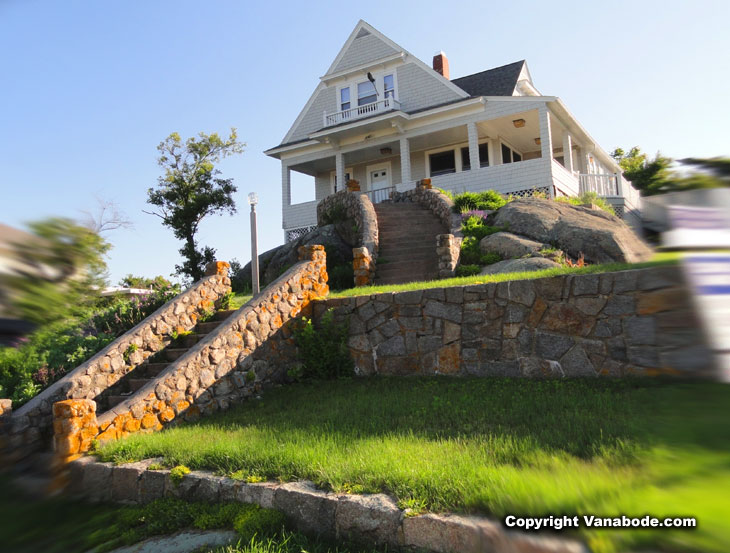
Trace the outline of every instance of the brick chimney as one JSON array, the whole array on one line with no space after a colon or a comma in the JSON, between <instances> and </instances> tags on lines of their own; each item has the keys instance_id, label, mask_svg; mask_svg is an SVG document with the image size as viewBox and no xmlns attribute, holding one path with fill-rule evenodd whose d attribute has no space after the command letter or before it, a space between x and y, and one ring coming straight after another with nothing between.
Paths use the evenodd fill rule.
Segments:
<instances>
[{"instance_id":1,"label":"brick chimney","mask_svg":"<svg viewBox=\"0 0 730 553\"><path fill-rule=\"evenodd\" d=\"M442 75L447 79L450 79L449 70L449 65L448 60L446 56L442 50L433 56L433 69Z\"/></svg>"}]
</instances>

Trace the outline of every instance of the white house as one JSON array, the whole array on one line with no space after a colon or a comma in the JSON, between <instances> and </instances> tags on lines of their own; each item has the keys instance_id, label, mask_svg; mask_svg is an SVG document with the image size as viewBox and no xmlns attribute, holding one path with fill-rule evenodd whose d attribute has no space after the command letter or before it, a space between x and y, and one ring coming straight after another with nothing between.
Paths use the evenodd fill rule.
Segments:
<instances>
[{"instance_id":1,"label":"white house","mask_svg":"<svg viewBox=\"0 0 730 553\"><path fill-rule=\"evenodd\" d=\"M618 214L632 224L638 222L639 194L621 177L619 165L593 139L557 96L543 96L534 86L525 60L450 80L448 61L443 52L434 55L432 67L426 64L362 20L356 26L280 144L264 153L281 160L282 180L283 228L288 241L316 227L316 204L352 178L359 180L361 188L376 203L388 198L390 191L413 188L417 180L430 176L433 186L456 192L493 190L522 197L540 191L551 197L577 195L590 189L607 198ZM291 204L291 170L315 177L315 201Z\"/></svg>"}]
</instances>

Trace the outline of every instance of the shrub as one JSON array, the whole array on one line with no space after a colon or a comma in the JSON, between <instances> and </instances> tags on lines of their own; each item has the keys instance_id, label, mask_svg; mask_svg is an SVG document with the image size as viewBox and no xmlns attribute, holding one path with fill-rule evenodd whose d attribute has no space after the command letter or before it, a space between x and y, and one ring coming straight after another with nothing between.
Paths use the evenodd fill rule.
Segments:
<instances>
[{"instance_id":1,"label":"shrub","mask_svg":"<svg viewBox=\"0 0 730 553\"><path fill-rule=\"evenodd\" d=\"M454 207L456 211L460 213L465 211L476 210L496 210L503 206L508 202L498 193L492 190L488 190L480 193L466 192L458 195L454 197Z\"/></svg>"},{"instance_id":2,"label":"shrub","mask_svg":"<svg viewBox=\"0 0 730 553\"><path fill-rule=\"evenodd\" d=\"M349 289L354 287L354 271L352 263L343 263L341 264L337 264L327 269L329 279L328 280L328 284L333 291Z\"/></svg>"},{"instance_id":3,"label":"shrub","mask_svg":"<svg viewBox=\"0 0 730 553\"><path fill-rule=\"evenodd\" d=\"M484 218L474 215L473 215L466 218L462 223L461 231L466 236L474 237L478 240L480 240L486 236L493 234L502 230L502 228L490 226L486 224Z\"/></svg>"},{"instance_id":4,"label":"shrub","mask_svg":"<svg viewBox=\"0 0 730 553\"><path fill-rule=\"evenodd\" d=\"M285 524L286 520L284 514L280 511L253 506L253 508L239 515L233 522L233 527L240 535L243 540L250 540L255 535L259 537L264 536L271 536L276 534L281 531Z\"/></svg>"},{"instance_id":5,"label":"shrub","mask_svg":"<svg viewBox=\"0 0 730 553\"><path fill-rule=\"evenodd\" d=\"M312 319L303 318L301 322L293 327L293 333L302 366L301 374L303 378L328 379L349 376L353 373L353 363L347 347L347 339L349 331L349 325L345 322L335 321L332 308L321 317L316 329Z\"/></svg>"},{"instance_id":6,"label":"shrub","mask_svg":"<svg viewBox=\"0 0 730 553\"><path fill-rule=\"evenodd\" d=\"M564 197L564 196L555 198L556 201L573 205L594 204L604 211L612 215L616 215L613 206L595 192L589 191L577 196Z\"/></svg>"},{"instance_id":7,"label":"shrub","mask_svg":"<svg viewBox=\"0 0 730 553\"><path fill-rule=\"evenodd\" d=\"M489 253L483 254L480 250L479 243L479 239L473 236L466 236L462 242L460 258L460 263L467 265L477 265L482 266L491 264L501 260L501 255L494 253Z\"/></svg>"},{"instance_id":8,"label":"shrub","mask_svg":"<svg viewBox=\"0 0 730 553\"><path fill-rule=\"evenodd\" d=\"M170 474L170 479L175 486L179 486L183 479L185 475L191 472L189 468L183 465L179 465L171 469Z\"/></svg>"},{"instance_id":9,"label":"shrub","mask_svg":"<svg viewBox=\"0 0 730 553\"><path fill-rule=\"evenodd\" d=\"M477 275L480 272L481 268L478 264L462 264L457 267L455 272L455 276L460 277Z\"/></svg>"}]
</instances>

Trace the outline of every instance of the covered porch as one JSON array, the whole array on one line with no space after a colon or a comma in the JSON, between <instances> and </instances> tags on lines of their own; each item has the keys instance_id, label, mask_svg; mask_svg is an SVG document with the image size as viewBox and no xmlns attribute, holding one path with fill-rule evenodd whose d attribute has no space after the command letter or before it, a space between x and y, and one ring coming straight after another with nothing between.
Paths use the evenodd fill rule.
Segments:
<instances>
[{"instance_id":1,"label":"covered porch","mask_svg":"<svg viewBox=\"0 0 730 553\"><path fill-rule=\"evenodd\" d=\"M358 140L348 144L346 136L339 141L328 136L326 142L334 146L326 153L282 165L282 185L284 193L284 230L316 226L316 206L319 201L340 189L351 179L359 181L361 189L375 203L388 199L391 191L411 189L421 178L431 178L433 186L458 193L491 189L505 195L528 196L537 191L549 197L576 195L591 190L615 203L630 204L629 209L638 209L638 194L617 172L613 162L558 103L533 99L529 102L488 101L480 114L420 126L412 125L401 116L397 122L382 121ZM315 177L315 201L287 205L286 198L291 196L291 170Z\"/></svg>"}]
</instances>

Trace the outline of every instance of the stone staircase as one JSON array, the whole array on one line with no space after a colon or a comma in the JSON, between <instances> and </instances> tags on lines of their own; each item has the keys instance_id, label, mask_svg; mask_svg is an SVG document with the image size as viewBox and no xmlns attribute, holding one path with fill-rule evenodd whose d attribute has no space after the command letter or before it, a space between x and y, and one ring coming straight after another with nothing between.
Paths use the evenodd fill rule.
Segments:
<instances>
[{"instance_id":1,"label":"stone staircase","mask_svg":"<svg viewBox=\"0 0 730 553\"><path fill-rule=\"evenodd\" d=\"M374 284L394 284L437 279L439 270L436 248L436 236L447 232L439 218L429 210L416 203L387 201L374 205L377 217L379 244Z\"/></svg>"},{"instance_id":2,"label":"stone staircase","mask_svg":"<svg viewBox=\"0 0 730 553\"><path fill-rule=\"evenodd\" d=\"M222 310L215 313L210 321L198 323L192 333L180 337L168 346L141 364L111 387L96 399L98 405L97 412L102 413L111 409L153 380L173 362L179 358L216 328L236 310Z\"/></svg>"}]
</instances>

